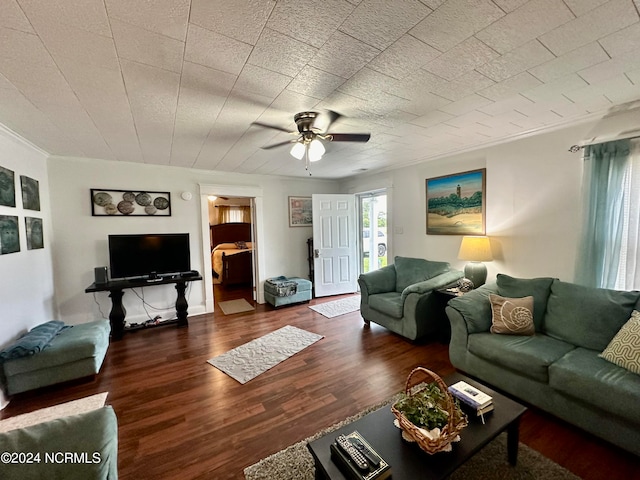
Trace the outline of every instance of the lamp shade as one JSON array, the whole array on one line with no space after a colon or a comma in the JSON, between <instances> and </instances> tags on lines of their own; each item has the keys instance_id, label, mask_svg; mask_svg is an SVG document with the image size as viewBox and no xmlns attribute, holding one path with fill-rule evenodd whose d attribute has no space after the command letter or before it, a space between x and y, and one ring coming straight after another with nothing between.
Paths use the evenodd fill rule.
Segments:
<instances>
[{"instance_id":1,"label":"lamp shade","mask_svg":"<svg viewBox=\"0 0 640 480\"><path fill-rule=\"evenodd\" d=\"M458 259L477 262L492 261L493 259L489 238L485 236L464 236L462 240L458 255Z\"/></svg>"},{"instance_id":2,"label":"lamp shade","mask_svg":"<svg viewBox=\"0 0 640 480\"><path fill-rule=\"evenodd\" d=\"M290 152L290 154L294 157L299 160L302 159L305 154L305 149L306 151L305 145L304 145L300 143L295 143L292 148Z\"/></svg>"}]
</instances>

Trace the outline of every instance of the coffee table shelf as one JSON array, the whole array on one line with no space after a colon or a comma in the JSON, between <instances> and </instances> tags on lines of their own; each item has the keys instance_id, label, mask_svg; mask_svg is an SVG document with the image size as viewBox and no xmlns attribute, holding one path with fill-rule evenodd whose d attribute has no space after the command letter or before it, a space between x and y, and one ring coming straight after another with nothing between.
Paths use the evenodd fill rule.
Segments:
<instances>
[{"instance_id":1,"label":"coffee table shelf","mask_svg":"<svg viewBox=\"0 0 640 480\"><path fill-rule=\"evenodd\" d=\"M402 440L400 430L392 424L395 417L387 405L355 421L308 444L308 448L314 459L316 471L316 479L342 480L347 478L331 459L330 452L330 445L340 433L347 434L357 429L372 446L391 466L393 480L412 480L417 478L438 480L447 478L458 468L501 433L506 431L508 436L508 460L512 465L516 465L519 439L519 420L526 410L525 406L459 373L442 378L448 386L462 379L491 395L495 405L495 410L485 415L485 424L478 418L469 416L469 424L461 433L461 441L453 444L453 451L430 455L420 449L419 445Z\"/></svg>"}]
</instances>

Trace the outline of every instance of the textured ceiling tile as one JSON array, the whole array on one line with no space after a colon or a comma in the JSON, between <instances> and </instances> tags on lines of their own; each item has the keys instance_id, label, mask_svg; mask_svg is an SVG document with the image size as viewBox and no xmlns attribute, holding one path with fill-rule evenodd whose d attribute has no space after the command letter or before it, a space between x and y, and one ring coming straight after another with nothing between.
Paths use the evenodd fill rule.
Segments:
<instances>
[{"instance_id":1,"label":"textured ceiling tile","mask_svg":"<svg viewBox=\"0 0 640 480\"><path fill-rule=\"evenodd\" d=\"M422 116L434 110L436 110L452 102L451 101L427 92L423 94L418 95L403 107L404 110L415 115Z\"/></svg>"},{"instance_id":2,"label":"textured ceiling tile","mask_svg":"<svg viewBox=\"0 0 640 480\"><path fill-rule=\"evenodd\" d=\"M179 73L182 68L183 55L185 44L183 42L113 19L111 25L115 45L119 57L154 66Z\"/></svg>"},{"instance_id":3,"label":"textured ceiling tile","mask_svg":"<svg viewBox=\"0 0 640 480\"><path fill-rule=\"evenodd\" d=\"M600 83L601 84L590 85L566 93L565 96L575 103L581 105L588 111L603 111L612 106L612 102L605 96L605 92L609 91L613 85L616 89L621 81L628 85L628 79L623 76L618 76L613 78Z\"/></svg>"},{"instance_id":4,"label":"textured ceiling tile","mask_svg":"<svg viewBox=\"0 0 640 480\"><path fill-rule=\"evenodd\" d=\"M42 16L46 17L47 21L55 23L59 25L66 25L85 30L92 33L105 36L111 36L107 14L105 10L105 6L102 0L19 0L19 4L31 21L34 16Z\"/></svg>"},{"instance_id":5,"label":"textured ceiling tile","mask_svg":"<svg viewBox=\"0 0 640 480\"><path fill-rule=\"evenodd\" d=\"M474 34L504 16L504 12L489 0L449 0L418 24L410 33L419 39L443 52L447 51Z\"/></svg>"},{"instance_id":6,"label":"textured ceiling tile","mask_svg":"<svg viewBox=\"0 0 640 480\"><path fill-rule=\"evenodd\" d=\"M503 10L508 13L513 11L525 4L528 0L493 0L493 2L499 6Z\"/></svg>"},{"instance_id":7,"label":"textured ceiling tile","mask_svg":"<svg viewBox=\"0 0 640 480\"><path fill-rule=\"evenodd\" d=\"M136 2L134 6L130 0L105 0L106 5L109 16L139 27L177 40L184 41L186 36L190 4L189 0L164 0L142 1Z\"/></svg>"},{"instance_id":8,"label":"textured ceiling tile","mask_svg":"<svg viewBox=\"0 0 640 480\"><path fill-rule=\"evenodd\" d=\"M316 55L309 63L310 65L333 74L346 78L350 77L363 67L377 55L380 51L356 39L341 32L335 32L326 44L320 49Z\"/></svg>"},{"instance_id":9,"label":"textured ceiling tile","mask_svg":"<svg viewBox=\"0 0 640 480\"><path fill-rule=\"evenodd\" d=\"M191 24L188 33L185 54L185 60L237 75L240 73L244 65L252 50L252 46L234 39Z\"/></svg>"},{"instance_id":10,"label":"textured ceiling tile","mask_svg":"<svg viewBox=\"0 0 640 480\"><path fill-rule=\"evenodd\" d=\"M320 2L313 0L279 0L276 5L268 20L267 27L306 43L319 48L325 43L344 20L354 9L353 5L344 0L327 0ZM296 15L295 12L304 12L304 15Z\"/></svg>"},{"instance_id":11,"label":"textured ceiling tile","mask_svg":"<svg viewBox=\"0 0 640 480\"><path fill-rule=\"evenodd\" d=\"M264 29L249 58L248 63L292 77L296 76L300 71L316 53L317 49L313 47L273 30L268 29Z\"/></svg>"},{"instance_id":12,"label":"textured ceiling tile","mask_svg":"<svg viewBox=\"0 0 640 480\"><path fill-rule=\"evenodd\" d=\"M292 78L278 73L267 70L263 68L247 64L243 69L237 80L235 87L236 89L260 95L271 98L277 97L284 88L291 82Z\"/></svg>"},{"instance_id":13,"label":"textured ceiling tile","mask_svg":"<svg viewBox=\"0 0 640 480\"><path fill-rule=\"evenodd\" d=\"M369 100L373 98L382 91L388 89L392 91L395 80L387 76L368 68L363 68L338 88L340 92Z\"/></svg>"},{"instance_id":14,"label":"textured ceiling tile","mask_svg":"<svg viewBox=\"0 0 640 480\"><path fill-rule=\"evenodd\" d=\"M519 8L503 17L476 34L476 37L500 53L505 53L573 19L575 17L561 0L532 0Z\"/></svg>"},{"instance_id":15,"label":"textured ceiling tile","mask_svg":"<svg viewBox=\"0 0 640 480\"><path fill-rule=\"evenodd\" d=\"M286 113L288 121L293 122L293 115L298 112L313 110L320 100L286 89L285 89L277 97L270 106L270 110L277 110L281 112ZM266 118L263 114L261 117L264 122Z\"/></svg>"},{"instance_id":16,"label":"textured ceiling tile","mask_svg":"<svg viewBox=\"0 0 640 480\"><path fill-rule=\"evenodd\" d=\"M396 0L391 2L387 0L364 0L340 26L340 30L370 45L382 50L392 44L432 11L417 0Z\"/></svg>"},{"instance_id":17,"label":"textured ceiling tile","mask_svg":"<svg viewBox=\"0 0 640 480\"><path fill-rule=\"evenodd\" d=\"M397 41L387 49L382 52L369 63L368 67L379 72L387 75L396 79L402 79L412 74L419 68L440 55L439 51L410 35L404 35Z\"/></svg>"},{"instance_id":18,"label":"textured ceiling tile","mask_svg":"<svg viewBox=\"0 0 640 480\"><path fill-rule=\"evenodd\" d=\"M531 69L528 71L533 75L544 82L548 82L591 66L610 59L607 54L597 42L594 42L567 53L555 59Z\"/></svg>"},{"instance_id":19,"label":"textured ceiling tile","mask_svg":"<svg viewBox=\"0 0 640 480\"><path fill-rule=\"evenodd\" d=\"M478 110L492 116L503 115L512 112L517 111L521 105L525 104L526 106L534 102L520 95L515 95L513 96L499 100L491 104L480 107L478 107Z\"/></svg>"},{"instance_id":20,"label":"textured ceiling tile","mask_svg":"<svg viewBox=\"0 0 640 480\"><path fill-rule=\"evenodd\" d=\"M597 7L605 3L610 0L565 0L565 2L572 11L576 16L580 16Z\"/></svg>"},{"instance_id":21,"label":"textured ceiling tile","mask_svg":"<svg viewBox=\"0 0 640 480\"><path fill-rule=\"evenodd\" d=\"M640 62L640 50L631 50L612 59L582 70L577 73L590 84L597 83L606 79L637 69Z\"/></svg>"},{"instance_id":22,"label":"textured ceiling tile","mask_svg":"<svg viewBox=\"0 0 640 480\"><path fill-rule=\"evenodd\" d=\"M470 37L447 52L425 65L423 69L448 80L452 80L459 77L492 60L498 57L498 53L473 37Z\"/></svg>"},{"instance_id":23,"label":"textured ceiling tile","mask_svg":"<svg viewBox=\"0 0 640 480\"><path fill-rule=\"evenodd\" d=\"M84 64L95 65L113 69L119 69L119 64L113 39L81 29L49 22L44 18L40 17L36 20L31 16L35 28L48 50L54 59L61 57L69 58Z\"/></svg>"},{"instance_id":24,"label":"textured ceiling tile","mask_svg":"<svg viewBox=\"0 0 640 480\"><path fill-rule=\"evenodd\" d=\"M503 55L500 57L476 68L477 71L497 82L505 80L510 77L518 74L528 69L555 58L541 43L536 40L532 40Z\"/></svg>"},{"instance_id":25,"label":"textured ceiling tile","mask_svg":"<svg viewBox=\"0 0 640 480\"><path fill-rule=\"evenodd\" d=\"M591 11L541 36L540 41L556 55L561 55L612 33L619 29L639 21L638 13L629 0L613 0Z\"/></svg>"},{"instance_id":26,"label":"textured ceiling tile","mask_svg":"<svg viewBox=\"0 0 640 480\"><path fill-rule=\"evenodd\" d=\"M24 95L34 103L51 103L66 104L75 102L76 98L67 82L56 67L51 67L20 62L19 60L8 59L4 59L0 68L1 73Z\"/></svg>"},{"instance_id":27,"label":"textured ceiling tile","mask_svg":"<svg viewBox=\"0 0 640 480\"><path fill-rule=\"evenodd\" d=\"M486 123L490 122L492 117L482 112L475 110L469 112L455 117L451 119L444 122L448 125L454 126L460 128L477 123Z\"/></svg>"},{"instance_id":28,"label":"textured ceiling tile","mask_svg":"<svg viewBox=\"0 0 640 480\"><path fill-rule=\"evenodd\" d=\"M472 94L457 101L451 103L441 108L441 111L454 115L461 115L484 106L491 104L493 101L476 94Z\"/></svg>"},{"instance_id":29,"label":"textured ceiling tile","mask_svg":"<svg viewBox=\"0 0 640 480\"><path fill-rule=\"evenodd\" d=\"M276 2L267 0L218 0L214 2L210 0L192 0L189 22L243 42L255 45L274 7Z\"/></svg>"},{"instance_id":30,"label":"textured ceiling tile","mask_svg":"<svg viewBox=\"0 0 640 480\"><path fill-rule=\"evenodd\" d=\"M569 75L526 91L520 93L534 102L546 102L560 99L564 94L576 89L581 88L588 84L576 74Z\"/></svg>"},{"instance_id":31,"label":"textured ceiling tile","mask_svg":"<svg viewBox=\"0 0 640 480\"><path fill-rule=\"evenodd\" d=\"M453 101L457 101L470 94L481 90L494 84L495 82L484 76L474 71L473 71L452 81L441 84L436 84L431 87L431 92Z\"/></svg>"},{"instance_id":32,"label":"textured ceiling tile","mask_svg":"<svg viewBox=\"0 0 640 480\"><path fill-rule=\"evenodd\" d=\"M531 89L542 84L542 82L527 72L524 72L489 87L478 92L481 95L495 101L507 98L521 91Z\"/></svg>"},{"instance_id":33,"label":"textured ceiling tile","mask_svg":"<svg viewBox=\"0 0 640 480\"><path fill-rule=\"evenodd\" d=\"M18 4L16 0L4 0L0 2L0 26L7 27L12 29L30 33L34 33L33 29L31 26L24 13Z\"/></svg>"},{"instance_id":34,"label":"textured ceiling tile","mask_svg":"<svg viewBox=\"0 0 640 480\"><path fill-rule=\"evenodd\" d=\"M599 40L599 42L606 51L612 58L623 54L629 51L636 50L636 51L640 50L640 22L634 24Z\"/></svg>"},{"instance_id":35,"label":"textured ceiling tile","mask_svg":"<svg viewBox=\"0 0 640 480\"><path fill-rule=\"evenodd\" d=\"M0 27L0 58L18 59L23 62L36 64L53 67L55 64L38 36L33 34L8 28L4 28Z\"/></svg>"},{"instance_id":36,"label":"textured ceiling tile","mask_svg":"<svg viewBox=\"0 0 640 480\"><path fill-rule=\"evenodd\" d=\"M162 69L125 60L122 60L122 72L129 98L136 128L145 162L161 164L169 164L170 160L171 144L179 87L179 75Z\"/></svg>"},{"instance_id":37,"label":"textured ceiling tile","mask_svg":"<svg viewBox=\"0 0 640 480\"><path fill-rule=\"evenodd\" d=\"M318 99L322 99L328 96L342 84L345 82L345 78L329 73L307 65L300 72L287 87L288 90Z\"/></svg>"}]
</instances>

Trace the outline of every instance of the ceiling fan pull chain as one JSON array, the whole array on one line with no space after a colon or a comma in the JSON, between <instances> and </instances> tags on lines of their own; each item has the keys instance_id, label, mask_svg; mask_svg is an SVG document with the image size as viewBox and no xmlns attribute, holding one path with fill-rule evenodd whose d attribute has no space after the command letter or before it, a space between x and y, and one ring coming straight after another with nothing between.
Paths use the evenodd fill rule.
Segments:
<instances>
[{"instance_id":1,"label":"ceiling fan pull chain","mask_svg":"<svg viewBox=\"0 0 640 480\"><path fill-rule=\"evenodd\" d=\"M306 146L305 144L305 168L309 174L310 177L312 175L310 169L309 149L308 143Z\"/></svg>"}]
</instances>

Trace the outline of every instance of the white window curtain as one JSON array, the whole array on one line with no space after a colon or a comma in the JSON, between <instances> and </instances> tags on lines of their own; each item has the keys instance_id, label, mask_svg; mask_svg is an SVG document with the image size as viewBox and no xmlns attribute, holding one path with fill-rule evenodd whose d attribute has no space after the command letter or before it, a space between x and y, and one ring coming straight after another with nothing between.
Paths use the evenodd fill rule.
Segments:
<instances>
[{"instance_id":1,"label":"white window curtain","mask_svg":"<svg viewBox=\"0 0 640 480\"><path fill-rule=\"evenodd\" d=\"M640 230L640 141L635 139L610 142L589 146L585 152L585 209L583 232L576 269L576 280L583 284L596 287L626 290L640 289L640 254L639 250Z\"/></svg>"}]
</instances>

